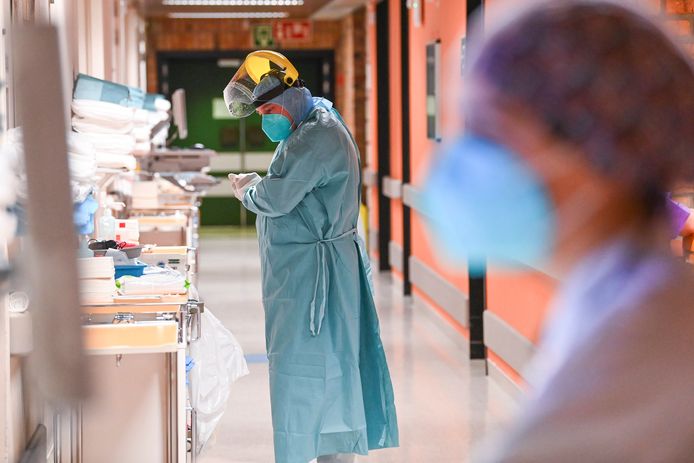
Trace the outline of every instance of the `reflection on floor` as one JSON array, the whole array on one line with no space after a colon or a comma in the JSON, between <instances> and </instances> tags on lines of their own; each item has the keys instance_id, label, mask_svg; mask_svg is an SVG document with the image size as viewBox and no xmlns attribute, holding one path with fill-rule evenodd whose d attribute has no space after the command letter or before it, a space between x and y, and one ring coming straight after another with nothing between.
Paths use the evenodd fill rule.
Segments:
<instances>
[{"instance_id":1,"label":"reflection on floor","mask_svg":"<svg viewBox=\"0 0 694 463\"><path fill-rule=\"evenodd\" d=\"M383 340L386 348L395 390L401 438L401 448L378 451L357 460L366 463L461 463L470 461L470 451L490 429L507 419L515 407L513 400L484 376L483 365L466 359L463 341L434 315L413 310L410 304L403 299L397 284L387 275L377 276L377 305L379 310ZM243 237L203 239L201 245L199 287L207 307L235 334L247 354L251 375L234 384L229 407L215 435L198 462L204 463L270 463L274 461L273 453L268 380L268 367L265 356L263 312L261 301L258 249L254 234Z\"/></svg>"}]
</instances>

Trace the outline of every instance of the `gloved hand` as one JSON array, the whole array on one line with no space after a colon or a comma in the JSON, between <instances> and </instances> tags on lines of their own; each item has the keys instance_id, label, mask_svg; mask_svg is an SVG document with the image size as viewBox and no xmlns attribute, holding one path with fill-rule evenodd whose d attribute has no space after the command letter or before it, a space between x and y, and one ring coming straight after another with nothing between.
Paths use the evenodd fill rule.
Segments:
<instances>
[{"instance_id":1,"label":"gloved hand","mask_svg":"<svg viewBox=\"0 0 694 463\"><path fill-rule=\"evenodd\" d=\"M228 176L231 182L232 186L232 190L234 194L237 199L242 200L244 195L247 190L261 181L261 177L256 173L248 173L236 174L230 173Z\"/></svg>"},{"instance_id":2,"label":"gloved hand","mask_svg":"<svg viewBox=\"0 0 694 463\"><path fill-rule=\"evenodd\" d=\"M232 173L228 173L228 178L230 181L233 195L238 198L237 191L237 174Z\"/></svg>"}]
</instances>

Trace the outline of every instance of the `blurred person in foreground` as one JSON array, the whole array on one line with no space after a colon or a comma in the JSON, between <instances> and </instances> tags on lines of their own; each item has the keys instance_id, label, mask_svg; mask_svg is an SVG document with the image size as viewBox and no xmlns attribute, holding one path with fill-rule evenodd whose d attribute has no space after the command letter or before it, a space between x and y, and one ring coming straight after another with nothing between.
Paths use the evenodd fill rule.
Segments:
<instances>
[{"instance_id":1,"label":"blurred person in foreground","mask_svg":"<svg viewBox=\"0 0 694 463\"><path fill-rule=\"evenodd\" d=\"M666 200L668 190L674 183L694 179L694 74L688 58L647 13L611 0L565 0L530 4L523 11L487 29L471 60L465 101L467 133L441 154L434 166L424 192L434 231L443 242L448 255L470 263L471 273L482 270L485 260L495 266L536 266L558 277L558 289L537 358L530 372L530 392L514 425L475 462L694 462L694 278L689 267L673 258L667 249L672 227Z\"/></svg>"}]
</instances>

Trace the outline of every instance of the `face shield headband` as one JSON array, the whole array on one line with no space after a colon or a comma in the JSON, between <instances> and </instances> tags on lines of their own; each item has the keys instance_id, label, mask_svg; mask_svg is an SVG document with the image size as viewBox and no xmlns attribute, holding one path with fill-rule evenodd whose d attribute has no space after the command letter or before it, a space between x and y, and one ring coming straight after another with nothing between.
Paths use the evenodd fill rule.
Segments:
<instances>
[{"instance_id":1,"label":"face shield headband","mask_svg":"<svg viewBox=\"0 0 694 463\"><path fill-rule=\"evenodd\" d=\"M247 79L231 82L224 91L225 102L233 118L241 118L249 116L261 106L271 101L275 98L279 96L288 89L295 87L300 88L304 86L304 82L299 78L290 85L286 84L285 75L283 71L277 69L273 69L261 76L258 84L254 84ZM279 84L259 95L254 95L254 90L262 81L270 77L274 77Z\"/></svg>"}]
</instances>

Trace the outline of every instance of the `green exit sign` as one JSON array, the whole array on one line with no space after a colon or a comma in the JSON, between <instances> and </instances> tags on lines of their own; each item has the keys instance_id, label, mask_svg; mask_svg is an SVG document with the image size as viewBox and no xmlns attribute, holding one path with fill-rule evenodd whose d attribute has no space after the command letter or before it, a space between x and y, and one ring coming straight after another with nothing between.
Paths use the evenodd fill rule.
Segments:
<instances>
[{"instance_id":1,"label":"green exit sign","mask_svg":"<svg viewBox=\"0 0 694 463\"><path fill-rule=\"evenodd\" d=\"M259 48L265 48L274 47L275 43L273 34L273 30L272 26L268 25L261 25L257 26L254 26L252 30L253 36L253 41L254 47Z\"/></svg>"}]
</instances>

